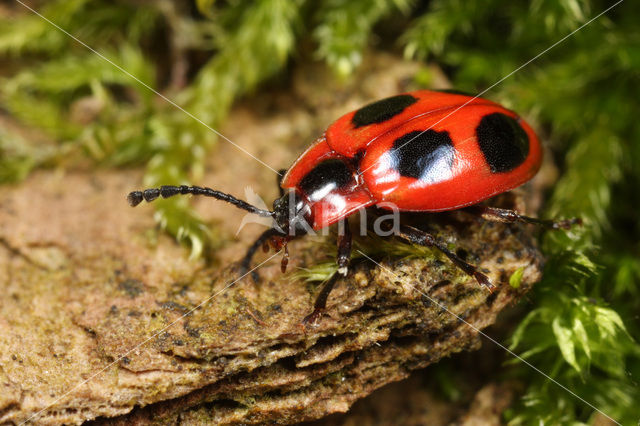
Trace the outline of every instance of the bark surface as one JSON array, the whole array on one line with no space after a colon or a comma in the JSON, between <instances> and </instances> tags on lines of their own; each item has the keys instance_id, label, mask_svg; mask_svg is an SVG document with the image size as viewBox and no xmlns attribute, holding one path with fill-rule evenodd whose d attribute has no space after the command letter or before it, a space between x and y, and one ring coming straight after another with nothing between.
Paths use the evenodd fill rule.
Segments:
<instances>
[{"instance_id":1,"label":"bark surface","mask_svg":"<svg viewBox=\"0 0 640 426\"><path fill-rule=\"evenodd\" d=\"M518 300L540 277L541 257L528 226L486 223L463 213L409 218L415 223L425 225L484 271L499 285L492 295L436 253L419 256L375 255L381 267L365 259L356 260L351 275L339 281L329 299L327 312L316 327L301 328L300 322L310 311L319 286L279 273L279 256L260 269L261 283L237 279L236 264L250 241L263 228L253 223L234 238L243 216L231 207L209 199L193 199L200 214L217 229L222 246L208 253L207 260L190 261L186 250L154 227L151 207L129 208L124 197L128 191L139 188L141 177L138 171L38 171L20 185L2 188L0 202L0 424L77 424L93 419L100 424L174 424L293 423L347 411L354 402L386 384L406 378L411 372L458 352L477 349L480 345L478 331L493 323L502 309ZM331 95L311 86L307 71L295 76L294 94L272 95L235 109L224 132L274 168L285 167L330 120L368 100L407 90L402 82L416 70L405 65L395 65L387 58L376 63L356 96L350 87ZM247 184L268 202L276 196L275 175L223 142L212 156L203 184L241 196ZM291 271L327 259L326 246L309 238L291 244ZM523 267L522 283L516 290L508 284L509 276ZM322 93L311 99L304 93ZM361 244L374 244L373 240L362 239Z\"/></svg>"}]
</instances>

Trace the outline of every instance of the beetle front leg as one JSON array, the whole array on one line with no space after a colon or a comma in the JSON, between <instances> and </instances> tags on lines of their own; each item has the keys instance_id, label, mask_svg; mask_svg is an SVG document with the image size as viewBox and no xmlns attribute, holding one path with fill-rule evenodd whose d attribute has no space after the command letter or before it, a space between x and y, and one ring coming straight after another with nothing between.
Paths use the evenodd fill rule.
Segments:
<instances>
[{"instance_id":1,"label":"beetle front leg","mask_svg":"<svg viewBox=\"0 0 640 426\"><path fill-rule=\"evenodd\" d=\"M395 235L411 243L429 247L433 247L437 249L445 255L459 268L468 275L474 278L478 283L492 291L495 289L495 286L486 275L480 272L477 267L468 263L458 256L446 248L444 244L428 233L406 225L400 225L400 231Z\"/></svg>"},{"instance_id":2,"label":"beetle front leg","mask_svg":"<svg viewBox=\"0 0 640 426\"><path fill-rule=\"evenodd\" d=\"M309 324L314 324L322 314L326 308L326 304L329 296L338 278L347 275L350 260L352 244L352 236L348 221L344 220L339 223L339 229L345 232L339 232L337 241L338 249L336 261L339 269L331 276L329 280L324 283L314 303L314 309L312 313L305 317L302 321L302 325Z\"/></svg>"},{"instance_id":3,"label":"beetle front leg","mask_svg":"<svg viewBox=\"0 0 640 426\"><path fill-rule=\"evenodd\" d=\"M475 205L463 209L468 212L479 216L488 221L507 223L513 223L517 222L524 223L533 224L547 228L554 229L570 229L572 225L582 225L582 219L578 218L569 219L558 221L539 219L521 215L513 210L504 209L480 205Z\"/></svg>"},{"instance_id":4,"label":"beetle front leg","mask_svg":"<svg viewBox=\"0 0 640 426\"><path fill-rule=\"evenodd\" d=\"M251 262L256 252L266 243L273 237L282 234L275 228L270 228L262 233L247 250L245 255L242 259L240 263L240 276L244 276L249 270L251 265ZM257 271L252 271L251 276L255 283L259 278Z\"/></svg>"}]
</instances>

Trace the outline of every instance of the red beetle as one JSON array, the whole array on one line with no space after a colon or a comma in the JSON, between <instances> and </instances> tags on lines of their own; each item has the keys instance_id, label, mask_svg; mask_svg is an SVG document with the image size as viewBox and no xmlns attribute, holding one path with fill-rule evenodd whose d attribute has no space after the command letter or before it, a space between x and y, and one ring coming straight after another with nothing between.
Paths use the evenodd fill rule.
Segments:
<instances>
[{"instance_id":1,"label":"red beetle","mask_svg":"<svg viewBox=\"0 0 640 426\"><path fill-rule=\"evenodd\" d=\"M182 194L204 195L227 201L244 210L274 219L274 227L264 232L249 249L242 263L243 271L248 270L252 257L259 247L268 242L278 248L285 247L284 270L287 261L286 244L292 239L344 220L359 209L379 205L382 209L392 204L402 211L432 212L453 210L465 207L488 220L535 223L554 228L568 228L580 220L574 219L557 222L541 220L520 215L513 211L475 205L486 199L519 186L533 177L541 166L542 152L539 140L529 125L513 112L491 101L458 93L423 90L398 95L375 102L341 117L295 161L281 180L281 198L274 200L273 211L260 209L234 197L209 188L186 186L170 186L131 192L127 198L133 207L142 201ZM410 242L437 248L465 272L490 289L494 286L485 275L447 249L445 245L429 234L402 224L397 236ZM345 232L338 237L338 272L325 284L316 301L314 313L306 319L315 318L324 309L328 295L339 275L347 275L351 246L351 235L348 226L343 226Z\"/></svg>"}]
</instances>

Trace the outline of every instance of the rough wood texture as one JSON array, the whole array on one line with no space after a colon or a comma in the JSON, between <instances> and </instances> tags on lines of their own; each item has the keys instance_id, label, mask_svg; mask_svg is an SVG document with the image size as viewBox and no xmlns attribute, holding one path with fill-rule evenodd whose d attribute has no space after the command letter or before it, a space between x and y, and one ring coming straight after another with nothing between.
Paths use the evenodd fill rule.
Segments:
<instances>
[{"instance_id":1,"label":"rough wood texture","mask_svg":"<svg viewBox=\"0 0 640 426\"><path fill-rule=\"evenodd\" d=\"M140 174L132 172L37 172L20 186L2 188L0 201L0 424L16 424L28 420L35 424L76 424L92 419L101 424L293 423L345 411L356 401L385 384L405 378L414 369L429 365L451 354L479 347L478 333L450 313L454 313L480 330L493 323L501 309L517 300L539 279L541 259L527 227L484 223L462 213L446 215L429 227L467 255L468 260L486 269L493 280L503 284L491 295L437 256L399 259L379 256L383 269L368 261L357 262L353 274L339 282L329 300L328 311L317 327L302 329L299 321L310 312L317 286L280 275L277 260L262 268L260 286L245 279L229 287L236 274L230 259L238 259L258 228L245 229L238 240L215 252L215 261L188 261L186 251L154 228L150 208L129 209L123 195L138 186ZM282 113L261 121L260 110L238 108L226 133L270 164L286 166L306 142L319 118L285 97ZM212 159L204 184L242 195L243 186L254 181L257 193L275 196L274 177L268 169L247 170L252 161L223 144ZM231 208L209 200L196 200L201 215L221 226L224 238L230 240L242 217ZM305 240L292 244L292 268L310 265L323 255L315 242ZM405 69L394 75L389 61L380 61L379 69L395 82L411 72ZM507 285L508 277L519 267L525 268L521 287L516 290ZM335 116L373 93L366 93L331 110ZM364 82L392 93L403 90L403 86L377 83L375 79ZM246 170L242 179L228 170ZM305 95L304 84L298 82L297 94ZM429 299L435 299L448 313Z\"/></svg>"},{"instance_id":2,"label":"rough wood texture","mask_svg":"<svg viewBox=\"0 0 640 426\"><path fill-rule=\"evenodd\" d=\"M135 405L152 405L135 410L120 422L170 421L180 414L182 422L293 422L347 409L352 402L389 382L406 377L410 370L432 363L452 353L477 347L477 332L428 300L424 293L480 330L493 322L499 310L519 296L539 275L539 255L531 246L531 239L517 227L482 223L471 218L459 231L452 225L444 225L454 244L468 251L469 257L503 281L519 267L526 267L522 286L517 292L504 284L492 296L439 259L381 260L393 273L365 261L357 265L354 274L339 283L330 300L328 314L316 328L301 329L299 322L311 309L315 287L280 275L276 263L263 269L261 286L244 280L221 293L186 317L181 316L233 281L234 269L226 266L221 271L188 263L181 248L162 237L157 247L150 247L143 236L129 238L141 218L117 203L131 176L100 173L90 182L78 175L64 176L60 180L44 172L20 187L5 193L0 214L2 242L1 365L5 390L1 395L2 421L17 422L56 402L38 417L38 423L73 423L99 416L112 416L130 412ZM114 200L109 209L100 209L105 198ZM105 368L106 370L78 388L74 387ZM304 250L305 242L293 246L295 254ZM92 195L96 184L101 188L100 195ZM56 189L71 186L73 191Z\"/></svg>"}]
</instances>

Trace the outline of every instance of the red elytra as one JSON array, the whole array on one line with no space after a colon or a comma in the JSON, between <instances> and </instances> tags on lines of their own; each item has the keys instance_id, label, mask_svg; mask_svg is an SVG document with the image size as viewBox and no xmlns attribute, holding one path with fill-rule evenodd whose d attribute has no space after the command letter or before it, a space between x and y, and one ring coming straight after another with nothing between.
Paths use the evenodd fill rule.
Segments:
<instances>
[{"instance_id":1,"label":"red elytra","mask_svg":"<svg viewBox=\"0 0 640 426\"><path fill-rule=\"evenodd\" d=\"M241 268L246 272L256 251L267 243L278 250L285 249L282 266L284 272L288 257L287 244L290 240L342 221L359 209L376 205L382 208L394 207L402 211L438 212L468 207L471 212L493 221L531 223L557 229L581 223L578 218L561 221L542 220L520 215L513 211L477 205L481 201L519 186L533 177L541 166L542 152L539 140L529 125L515 113L492 101L457 93L422 90L398 95L372 103L341 117L294 162L281 180L282 196L274 201L272 211L259 208L225 193L212 189L193 186L167 186L132 192L127 197L133 207L142 201L182 194L204 195L228 202L251 213L273 218L273 227L267 230L251 245L242 261ZM467 274L489 289L495 288L487 276L452 252L444 244L428 233L400 223L400 229L394 235L408 242L436 248ZM339 276L347 276L351 249L351 234L347 223L338 237L337 272L326 282L316 299L313 313L302 322L315 321L325 307L329 293Z\"/></svg>"},{"instance_id":2,"label":"red elytra","mask_svg":"<svg viewBox=\"0 0 640 426\"><path fill-rule=\"evenodd\" d=\"M537 136L528 124L513 112L491 101L460 94L423 90L392 97L347 114L335 121L319 139L296 160L284 177L281 187L295 190L307 198L311 207L314 229L324 228L348 216L358 209L381 203L383 208L390 202L400 210L430 212L452 210L478 203L486 199L519 186L533 177L541 166L542 152ZM340 188L336 186L317 201L310 198L308 192L318 189L301 187L300 182L326 160L337 160L349 165L354 173L354 181ZM416 155L416 145L432 145ZM485 133L477 131L484 117ZM509 150L509 155L501 156L495 152ZM478 143L483 137L491 140Z\"/></svg>"}]
</instances>

